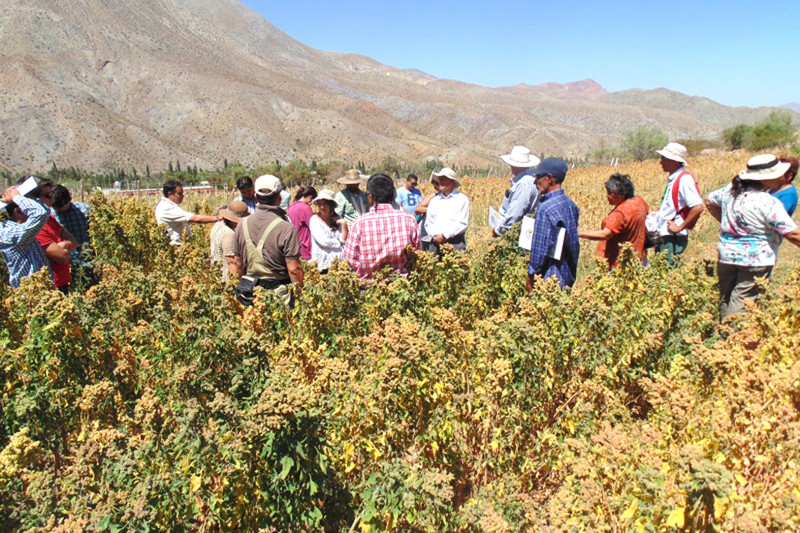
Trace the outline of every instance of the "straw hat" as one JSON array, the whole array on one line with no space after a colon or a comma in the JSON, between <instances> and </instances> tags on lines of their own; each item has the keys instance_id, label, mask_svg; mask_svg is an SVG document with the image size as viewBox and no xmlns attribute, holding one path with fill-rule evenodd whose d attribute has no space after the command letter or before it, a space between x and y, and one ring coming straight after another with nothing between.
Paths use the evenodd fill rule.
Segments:
<instances>
[{"instance_id":1,"label":"straw hat","mask_svg":"<svg viewBox=\"0 0 800 533\"><path fill-rule=\"evenodd\" d=\"M334 198L334 192L328 189L324 189L319 192L317 196L312 202L314 204L318 204L322 200L326 200L332 202L334 206L334 208L338 207L338 204Z\"/></svg>"},{"instance_id":2,"label":"straw hat","mask_svg":"<svg viewBox=\"0 0 800 533\"><path fill-rule=\"evenodd\" d=\"M432 181L434 177L438 178L445 177L455 181L454 188L460 187L460 181L458 180L456 172L452 168L446 167L437 172L432 172Z\"/></svg>"},{"instance_id":3,"label":"straw hat","mask_svg":"<svg viewBox=\"0 0 800 533\"><path fill-rule=\"evenodd\" d=\"M239 223L242 218L246 217L250 214L246 204L240 201L232 201L223 209L219 210L219 215L228 220L235 223Z\"/></svg>"},{"instance_id":4,"label":"straw hat","mask_svg":"<svg viewBox=\"0 0 800 533\"><path fill-rule=\"evenodd\" d=\"M743 180L754 180L761 181L774 179L783 176L792 164L788 163L782 163L775 155L769 154L762 154L753 157L747 163L747 168L739 173L739 178Z\"/></svg>"},{"instance_id":5,"label":"straw hat","mask_svg":"<svg viewBox=\"0 0 800 533\"><path fill-rule=\"evenodd\" d=\"M514 146L509 154L501 155L500 158L506 163L515 168L529 168L537 166L540 162L540 159L531 153L530 149L524 146Z\"/></svg>"},{"instance_id":6,"label":"straw hat","mask_svg":"<svg viewBox=\"0 0 800 533\"><path fill-rule=\"evenodd\" d=\"M360 184L362 182L359 171L355 169L350 170L346 171L344 176L337 179L338 183L343 185Z\"/></svg>"},{"instance_id":7,"label":"straw hat","mask_svg":"<svg viewBox=\"0 0 800 533\"><path fill-rule=\"evenodd\" d=\"M687 164L688 152L685 146L681 144L673 142L669 142L662 150L657 150L656 153L668 159L685 164Z\"/></svg>"}]
</instances>

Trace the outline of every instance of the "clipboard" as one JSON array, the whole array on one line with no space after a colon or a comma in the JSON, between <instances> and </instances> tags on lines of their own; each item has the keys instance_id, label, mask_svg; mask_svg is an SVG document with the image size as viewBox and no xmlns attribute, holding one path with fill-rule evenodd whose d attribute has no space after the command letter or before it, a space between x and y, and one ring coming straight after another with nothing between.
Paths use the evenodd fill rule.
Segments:
<instances>
[{"instance_id":1,"label":"clipboard","mask_svg":"<svg viewBox=\"0 0 800 533\"><path fill-rule=\"evenodd\" d=\"M535 219L530 216L524 216L521 221L520 235L518 242L519 247L529 251L531 250L535 223Z\"/></svg>"}]
</instances>

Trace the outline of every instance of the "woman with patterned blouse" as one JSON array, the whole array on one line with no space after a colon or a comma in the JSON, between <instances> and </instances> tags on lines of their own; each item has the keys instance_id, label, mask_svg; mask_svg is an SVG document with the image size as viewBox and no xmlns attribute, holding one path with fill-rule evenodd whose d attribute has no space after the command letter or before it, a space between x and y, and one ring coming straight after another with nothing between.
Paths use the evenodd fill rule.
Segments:
<instances>
[{"instance_id":1,"label":"woman with patterned blouse","mask_svg":"<svg viewBox=\"0 0 800 533\"><path fill-rule=\"evenodd\" d=\"M710 213L720 222L720 238L718 246L718 273L720 296L720 320L743 310L745 300L756 298L762 290L756 280L769 278L776 261L777 253L782 237L800 248L800 230L788 215L781 202L769 193L770 188L776 186L790 165L781 162L773 155L765 154L753 157L748 161L747 169L738 174L730 185L709 194L706 203Z\"/></svg>"}]
</instances>

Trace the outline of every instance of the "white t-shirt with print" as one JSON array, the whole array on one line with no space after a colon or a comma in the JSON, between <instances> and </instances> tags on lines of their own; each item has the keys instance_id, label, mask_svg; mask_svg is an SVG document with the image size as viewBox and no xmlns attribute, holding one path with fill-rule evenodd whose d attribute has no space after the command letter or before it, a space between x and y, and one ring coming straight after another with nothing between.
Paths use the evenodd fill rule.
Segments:
<instances>
[{"instance_id":1,"label":"white t-shirt with print","mask_svg":"<svg viewBox=\"0 0 800 533\"><path fill-rule=\"evenodd\" d=\"M719 259L720 263L744 266L759 267L775 265L778 249L783 235L797 229L797 225L789 216L780 200L763 191L744 191L734 198L730 186L712 192L708 197L709 203L721 207L720 240L718 245Z\"/></svg>"}]
</instances>

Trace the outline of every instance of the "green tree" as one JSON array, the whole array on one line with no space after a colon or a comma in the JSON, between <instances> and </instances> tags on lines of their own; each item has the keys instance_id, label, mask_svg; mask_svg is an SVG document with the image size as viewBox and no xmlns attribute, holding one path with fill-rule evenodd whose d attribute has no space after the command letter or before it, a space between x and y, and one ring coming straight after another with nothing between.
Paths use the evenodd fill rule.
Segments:
<instances>
[{"instance_id":1,"label":"green tree","mask_svg":"<svg viewBox=\"0 0 800 533\"><path fill-rule=\"evenodd\" d=\"M398 180L402 169L400 163L392 155L387 155L382 161L380 165L380 169L388 175L393 177Z\"/></svg>"},{"instance_id":2,"label":"green tree","mask_svg":"<svg viewBox=\"0 0 800 533\"><path fill-rule=\"evenodd\" d=\"M780 146L791 143L797 138L797 128L793 125L791 114L787 111L774 111L769 114L767 118L752 129L752 138L749 143L749 149L756 150Z\"/></svg>"},{"instance_id":3,"label":"green tree","mask_svg":"<svg viewBox=\"0 0 800 533\"><path fill-rule=\"evenodd\" d=\"M723 131L723 137L725 145L732 150L740 149L749 144L753 134L753 127L746 124L738 124Z\"/></svg>"},{"instance_id":4,"label":"green tree","mask_svg":"<svg viewBox=\"0 0 800 533\"><path fill-rule=\"evenodd\" d=\"M668 137L660 128L653 126L641 126L635 129L626 131L623 136L621 146L623 153L636 161L642 161L646 159L658 157L655 151L666 145L668 141Z\"/></svg>"}]
</instances>

